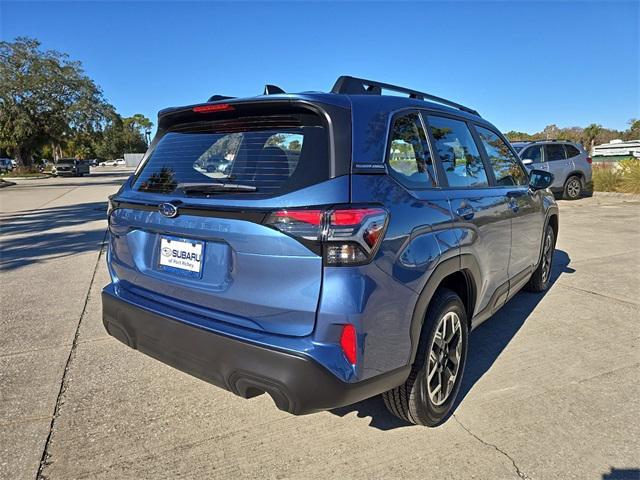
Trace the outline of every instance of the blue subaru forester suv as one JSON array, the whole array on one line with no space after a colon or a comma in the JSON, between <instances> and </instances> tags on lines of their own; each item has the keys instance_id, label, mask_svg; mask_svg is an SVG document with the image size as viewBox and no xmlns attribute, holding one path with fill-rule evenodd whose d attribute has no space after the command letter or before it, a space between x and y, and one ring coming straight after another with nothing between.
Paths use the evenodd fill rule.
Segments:
<instances>
[{"instance_id":1,"label":"blue subaru forester suv","mask_svg":"<svg viewBox=\"0 0 640 480\"><path fill-rule=\"evenodd\" d=\"M266 392L280 409L299 415L342 406L382 393L390 412L412 423L433 426L447 419L459 389L466 358L469 332L499 309L524 286L537 292L547 289L558 230L558 209L548 189L553 175L543 171L527 172L515 152L498 130L472 109L425 93L378 82L343 75L329 93L288 94L268 84L263 95L244 99L215 96L205 103L161 110L157 134L136 172L110 200L108 264L112 282L103 290L103 321L108 332L118 340L161 361L248 399Z\"/></svg>"}]
</instances>

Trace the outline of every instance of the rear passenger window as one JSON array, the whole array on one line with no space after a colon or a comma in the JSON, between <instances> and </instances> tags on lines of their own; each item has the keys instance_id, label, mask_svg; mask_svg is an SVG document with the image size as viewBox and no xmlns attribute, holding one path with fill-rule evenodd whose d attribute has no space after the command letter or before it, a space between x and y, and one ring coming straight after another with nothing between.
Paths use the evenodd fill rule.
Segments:
<instances>
[{"instance_id":1,"label":"rear passenger window","mask_svg":"<svg viewBox=\"0 0 640 480\"><path fill-rule=\"evenodd\" d=\"M572 145L565 144L566 154L567 152L567 158L571 158L580 155L580 151L575 147Z\"/></svg>"},{"instance_id":2,"label":"rear passenger window","mask_svg":"<svg viewBox=\"0 0 640 480\"><path fill-rule=\"evenodd\" d=\"M528 148L520 155L523 160L528 159L533 161L533 163L542 163L542 148L539 144Z\"/></svg>"},{"instance_id":3,"label":"rear passenger window","mask_svg":"<svg viewBox=\"0 0 640 480\"><path fill-rule=\"evenodd\" d=\"M487 129L476 126L477 132L483 144L496 180L496 184L500 186L525 185L528 183L528 177L507 145L497 134Z\"/></svg>"},{"instance_id":4,"label":"rear passenger window","mask_svg":"<svg viewBox=\"0 0 640 480\"><path fill-rule=\"evenodd\" d=\"M488 186L486 171L474 140L465 122L442 117L428 116L428 121L431 132L435 141L435 145L444 170L450 187L483 187Z\"/></svg>"},{"instance_id":5,"label":"rear passenger window","mask_svg":"<svg viewBox=\"0 0 640 480\"><path fill-rule=\"evenodd\" d=\"M435 186L432 162L424 131L418 114L412 113L395 119L392 130L388 155L388 161L392 175L409 188L422 188Z\"/></svg>"},{"instance_id":6,"label":"rear passenger window","mask_svg":"<svg viewBox=\"0 0 640 480\"><path fill-rule=\"evenodd\" d=\"M562 144L545 144L546 158L547 161L553 161L564 160L566 159L565 152L564 148Z\"/></svg>"}]
</instances>

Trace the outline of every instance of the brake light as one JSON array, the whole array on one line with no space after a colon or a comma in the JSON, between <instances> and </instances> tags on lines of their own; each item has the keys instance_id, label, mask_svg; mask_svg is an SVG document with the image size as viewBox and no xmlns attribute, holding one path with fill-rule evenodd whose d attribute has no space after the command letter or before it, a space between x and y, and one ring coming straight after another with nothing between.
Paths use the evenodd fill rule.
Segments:
<instances>
[{"instance_id":1,"label":"brake light","mask_svg":"<svg viewBox=\"0 0 640 480\"><path fill-rule=\"evenodd\" d=\"M321 223L322 217L324 213L322 210L281 210L273 213L273 219L279 219L285 222L288 221L304 222L318 227Z\"/></svg>"},{"instance_id":2,"label":"brake light","mask_svg":"<svg viewBox=\"0 0 640 480\"><path fill-rule=\"evenodd\" d=\"M380 209L372 208L367 208L363 209L346 209L336 210L331 213L331 225L355 225L361 223L364 218L368 215L379 213Z\"/></svg>"},{"instance_id":3,"label":"brake light","mask_svg":"<svg viewBox=\"0 0 640 480\"><path fill-rule=\"evenodd\" d=\"M592 164L592 159L591 157L587 157L586 160L588 163L588 164Z\"/></svg>"},{"instance_id":4,"label":"brake light","mask_svg":"<svg viewBox=\"0 0 640 480\"><path fill-rule=\"evenodd\" d=\"M267 218L264 223L289 235L317 242L322 247L325 264L332 266L352 265L366 263L371 260L383 238L387 223L387 213L384 209L375 207L352 207L346 208L341 207L333 209L321 210L293 209L281 210L271 213Z\"/></svg>"},{"instance_id":5,"label":"brake light","mask_svg":"<svg viewBox=\"0 0 640 480\"><path fill-rule=\"evenodd\" d=\"M351 324L345 324L343 327L340 338L340 345L343 352L346 358L351 365L355 365L357 361L357 339L355 327Z\"/></svg>"},{"instance_id":6,"label":"brake light","mask_svg":"<svg viewBox=\"0 0 640 480\"><path fill-rule=\"evenodd\" d=\"M208 113L222 111L230 111L235 110L233 106L228 104L215 104L213 105L204 105L193 107L191 111L198 113Z\"/></svg>"}]
</instances>

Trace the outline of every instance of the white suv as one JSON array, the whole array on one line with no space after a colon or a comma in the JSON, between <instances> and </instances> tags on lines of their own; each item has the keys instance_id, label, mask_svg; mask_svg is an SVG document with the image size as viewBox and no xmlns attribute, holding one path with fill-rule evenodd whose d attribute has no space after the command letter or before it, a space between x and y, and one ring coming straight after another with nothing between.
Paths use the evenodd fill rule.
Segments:
<instances>
[{"instance_id":1,"label":"white suv","mask_svg":"<svg viewBox=\"0 0 640 480\"><path fill-rule=\"evenodd\" d=\"M554 175L554 181L550 188L552 192L563 195L565 199L574 200L592 192L592 160L580 144L562 140L546 140L530 142L513 142L512 144L522 159L525 166L529 169L547 170Z\"/></svg>"}]
</instances>

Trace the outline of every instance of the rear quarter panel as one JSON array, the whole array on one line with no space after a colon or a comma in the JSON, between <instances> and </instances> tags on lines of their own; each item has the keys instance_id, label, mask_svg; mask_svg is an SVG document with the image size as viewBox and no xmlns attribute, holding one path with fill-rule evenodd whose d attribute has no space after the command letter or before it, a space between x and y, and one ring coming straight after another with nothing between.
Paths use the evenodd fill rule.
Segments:
<instances>
[{"instance_id":1,"label":"rear quarter panel","mask_svg":"<svg viewBox=\"0 0 640 480\"><path fill-rule=\"evenodd\" d=\"M387 175L352 175L352 203L378 203L388 210L390 218L386 234L373 262L359 267L325 268L317 325L319 329L330 328L335 324L353 323L362 337L358 363L358 378L363 379L407 365L410 361L412 350L411 327L413 312L417 301L431 274L440 261L459 254L459 232L454 231L448 199L436 189L411 193Z\"/></svg>"}]
</instances>

